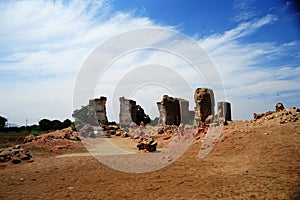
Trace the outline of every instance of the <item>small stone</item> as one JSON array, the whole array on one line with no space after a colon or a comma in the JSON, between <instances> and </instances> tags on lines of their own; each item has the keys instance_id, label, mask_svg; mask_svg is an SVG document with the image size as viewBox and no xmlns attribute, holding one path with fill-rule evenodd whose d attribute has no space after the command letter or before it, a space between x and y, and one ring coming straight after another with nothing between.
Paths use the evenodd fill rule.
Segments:
<instances>
[{"instance_id":1,"label":"small stone","mask_svg":"<svg viewBox=\"0 0 300 200\"><path fill-rule=\"evenodd\" d=\"M21 163L21 160L16 158L12 158L11 162L14 164L17 164Z\"/></svg>"},{"instance_id":2,"label":"small stone","mask_svg":"<svg viewBox=\"0 0 300 200\"><path fill-rule=\"evenodd\" d=\"M26 160L27 163L30 163L34 161L31 157L29 160Z\"/></svg>"},{"instance_id":3,"label":"small stone","mask_svg":"<svg viewBox=\"0 0 300 200\"><path fill-rule=\"evenodd\" d=\"M21 155L20 158L22 160L29 160L30 158L30 157L25 155Z\"/></svg>"},{"instance_id":4,"label":"small stone","mask_svg":"<svg viewBox=\"0 0 300 200\"><path fill-rule=\"evenodd\" d=\"M61 146L56 146L53 148L60 149L65 149L67 147L63 145L59 145Z\"/></svg>"},{"instance_id":5,"label":"small stone","mask_svg":"<svg viewBox=\"0 0 300 200\"><path fill-rule=\"evenodd\" d=\"M116 132L115 136L121 136L121 132Z\"/></svg>"},{"instance_id":6,"label":"small stone","mask_svg":"<svg viewBox=\"0 0 300 200\"><path fill-rule=\"evenodd\" d=\"M7 165L5 164L0 164L0 169L4 169Z\"/></svg>"},{"instance_id":7,"label":"small stone","mask_svg":"<svg viewBox=\"0 0 300 200\"><path fill-rule=\"evenodd\" d=\"M20 145L17 145L12 148L14 149L20 149L21 148Z\"/></svg>"},{"instance_id":8,"label":"small stone","mask_svg":"<svg viewBox=\"0 0 300 200\"><path fill-rule=\"evenodd\" d=\"M171 138L171 136L167 136L163 138L163 140L167 140Z\"/></svg>"},{"instance_id":9,"label":"small stone","mask_svg":"<svg viewBox=\"0 0 300 200\"><path fill-rule=\"evenodd\" d=\"M263 135L269 135L269 133L263 133Z\"/></svg>"},{"instance_id":10,"label":"small stone","mask_svg":"<svg viewBox=\"0 0 300 200\"><path fill-rule=\"evenodd\" d=\"M23 182L24 180L24 178L20 178L20 182Z\"/></svg>"}]
</instances>

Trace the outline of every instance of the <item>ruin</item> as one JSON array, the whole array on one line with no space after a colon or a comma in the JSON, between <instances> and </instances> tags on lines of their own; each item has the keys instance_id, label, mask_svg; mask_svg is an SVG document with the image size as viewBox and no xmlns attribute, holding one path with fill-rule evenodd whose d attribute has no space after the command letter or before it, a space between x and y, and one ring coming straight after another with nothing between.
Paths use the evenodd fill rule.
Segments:
<instances>
[{"instance_id":1,"label":"ruin","mask_svg":"<svg viewBox=\"0 0 300 200\"><path fill-rule=\"evenodd\" d=\"M129 99L125 99L125 97L121 97L119 98L120 104L120 109L119 118L120 126L123 127L129 127L132 122L137 123L135 124L140 125L142 122L146 124L150 123L151 120L150 119L148 115L146 115L142 107L141 106L136 104L136 101Z\"/></svg>"},{"instance_id":2,"label":"ruin","mask_svg":"<svg viewBox=\"0 0 300 200\"><path fill-rule=\"evenodd\" d=\"M196 105L195 110L195 112L194 125L197 126L205 124L205 122L206 118L210 115L214 115L214 109L215 103L213 90L206 88L197 88L194 94L194 100Z\"/></svg>"},{"instance_id":3,"label":"ruin","mask_svg":"<svg viewBox=\"0 0 300 200\"><path fill-rule=\"evenodd\" d=\"M108 124L108 120L106 114L106 104L107 98L102 96L99 98L89 100L89 104L88 117L88 121L90 125L95 126L102 125L106 125Z\"/></svg>"},{"instance_id":4,"label":"ruin","mask_svg":"<svg viewBox=\"0 0 300 200\"><path fill-rule=\"evenodd\" d=\"M162 125L179 125L181 122L181 118L180 103L178 99L177 98L169 97L168 95L164 95L162 100L161 102L157 102L158 109L160 114L159 123L157 124Z\"/></svg>"},{"instance_id":5,"label":"ruin","mask_svg":"<svg viewBox=\"0 0 300 200\"><path fill-rule=\"evenodd\" d=\"M276 103L275 107L275 111L278 112L283 111L285 108L283 104L284 103L279 102L277 103Z\"/></svg>"},{"instance_id":6,"label":"ruin","mask_svg":"<svg viewBox=\"0 0 300 200\"><path fill-rule=\"evenodd\" d=\"M136 104L136 102L132 100L128 99L123 98L125 97L121 97L119 98L120 104L120 109L119 118L119 122L121 127L128 127L133 120L132 119L131 110Z\"/></svg>"},{"instance_id":7,"label":"ruin","mask_svg":"<svg viewBox=\"0 0 300 200\"><path fill-rule=\"evenodd\" d=\"M228 102L223 101L221 102L217 102L217 117L220 118L224 119L226 121L232 121L231 116L231 104Z\"/></svg>"},{"instance_id":8,"label":"ruin","mask_svg":"<svg viewBox=\"0 0 300 200\"><path fill-rule=\"evenodd\" d=\"M161 102L157 102L158 109L159 113L159 117L158 124L156 125L161 126L165 125L166 121L166 116L167 114L165 109Z\"/></svg>"},{"instance_id":9,"label":"ruin","mask_svg":"<svg viewBox=\"0 0 300 200\"><path fill-rule=\"evenodd\" d=\"M181 98L176 98L179 100L180 110L180 116L181 118L180 123L185 124L189 124L189 101L186 100Z\"/></svg>"},{"instance_id":10,"label":"ruin","mask_svg":"<svg viewBox=\"0 0 300 200\"><path fill-rule=\"evenodd\" d=\"M180 125L180 123L187 124L189 124L190 119L191 119L190 115L189 106L189 102L186 100L181 98L177 98L169 97L168 95L164 95L162 101L157 103L159 113L159 117L158 124L156 124L160 126L167 125Z\"/></svg>"},{"instance_id":11,"label":"ruin","mask_svg":"<svg viewBox=\"0 0 300 200\"><path fill-rule=\"evenodd\" d=\"M166 120L165 124L168 125L180 125L180 121L181 117L180 112L180 107L179 100L175 98L171 97L167 96L169 95L164 95L161 103L164 107L166 111Z\"/></svg>"}]
</instances>

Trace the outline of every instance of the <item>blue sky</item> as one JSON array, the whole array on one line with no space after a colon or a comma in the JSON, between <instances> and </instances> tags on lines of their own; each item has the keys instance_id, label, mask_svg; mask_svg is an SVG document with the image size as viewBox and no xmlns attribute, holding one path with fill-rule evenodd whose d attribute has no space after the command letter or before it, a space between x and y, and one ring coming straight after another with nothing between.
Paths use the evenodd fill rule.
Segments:
<instances>
[{"instance_id":1,"label":"blue sky","mask_svg":"<svg viewBox=\"0 0 300 200\"><path fill-rule=\"evenodd\" d=\"M294 1L274 0L247 0L243 1L233 0L216 1L200 0L172 0L133 0L129 1L121 0L99 1L0 1L0 80L1 86L0 115L8 118L11 123L25 124L25 118L32 124L43 118L60 119L71 118L72 111L76 105L73 106L73 92L78 74L84 62L95 48L107 40L121 33L132 30L148 27L168 28L182 33L193 39L201 46L211 59L218 71L223 81L227 100L232 102L233 119L251 119L253 112L262 112L273 110L276 102L281 100L288 108L295 105L299 107L300 91L299 87L300 59L300 35L299 12L296 8ZM153 118L157 113L155 103L137 93L132 95L146 110ZM120 77L110 77L102 81L108 84L106 89L95 92L95 97L103 95L113 98L109 92L118 82ZM142 62L137 58L142 55L129 55L122 65L117 66L118 71L110 71L117 74L124 69L124 74L128 73L125 63L138 65ZM197 80L183 68L176 68L177 72L190 82L193 87L202 87L203 83ZM190 108L193 108L193 94L189 95L183 92L178 96L190 100ZM153 62L153 54L143 54L143 64ZM154 97L160 101L162 94L153 92L150 97ZM118 108L117 103L108 102L108 108ZM118 121L113 113L108 113L109 119Z\"/></svg>"}]
</instances>

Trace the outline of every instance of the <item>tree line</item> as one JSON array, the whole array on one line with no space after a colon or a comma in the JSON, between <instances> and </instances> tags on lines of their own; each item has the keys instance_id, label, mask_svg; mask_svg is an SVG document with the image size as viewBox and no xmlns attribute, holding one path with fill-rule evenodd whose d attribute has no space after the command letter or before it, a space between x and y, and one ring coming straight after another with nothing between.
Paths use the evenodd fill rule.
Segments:
<instances>
[{"instance_id":1,"label":"tree line","mask_svg":"<svg viewBox=\"0 0 300 200\"><path fill-rule=\"evenodd\" d=\"M54 131L56 130L60 130L68 127L72 125L72 124L71 120L67 119L63 121L57 120L41 119L43 120L40 120L38 125L23 126L19 127L5 127L5 123L0 126L0 131L9 132L24 132L35 133L44 132L52 130Z\"/></svg>"}]
</instances>

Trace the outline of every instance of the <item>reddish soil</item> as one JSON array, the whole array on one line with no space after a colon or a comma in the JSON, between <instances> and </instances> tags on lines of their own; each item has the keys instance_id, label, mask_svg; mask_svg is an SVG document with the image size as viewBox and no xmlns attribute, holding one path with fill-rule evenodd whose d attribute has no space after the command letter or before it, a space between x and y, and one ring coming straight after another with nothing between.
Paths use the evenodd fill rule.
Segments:
<instances>
[{"instance_id":1,"label":"reddish soil","mask_svg":"<svg viewBox=\"0 0 300 200\"><path fill-rule=\"evenodd\" d=\"M142 174L132 174L114 170L104 165L91 156L75 156L81 152L86 152L82 142L68 141L69 147L59 152L50 152L48 148L43 149L36 146L30 149L35 161L31 163L24 163L17 165L10 165L0 170L0 199L136 199L275 199L300 199L300 124L299 120L295 122L279 123L270 121L258 122L236 121L224 127L224 131L219 141L209 155L202 159L198 157L201 146L200 139L195 142L182 157L167 167L160 170ZM78 153L70 157L58 157L57 154Z\"/></svg>"}]
</instances>

